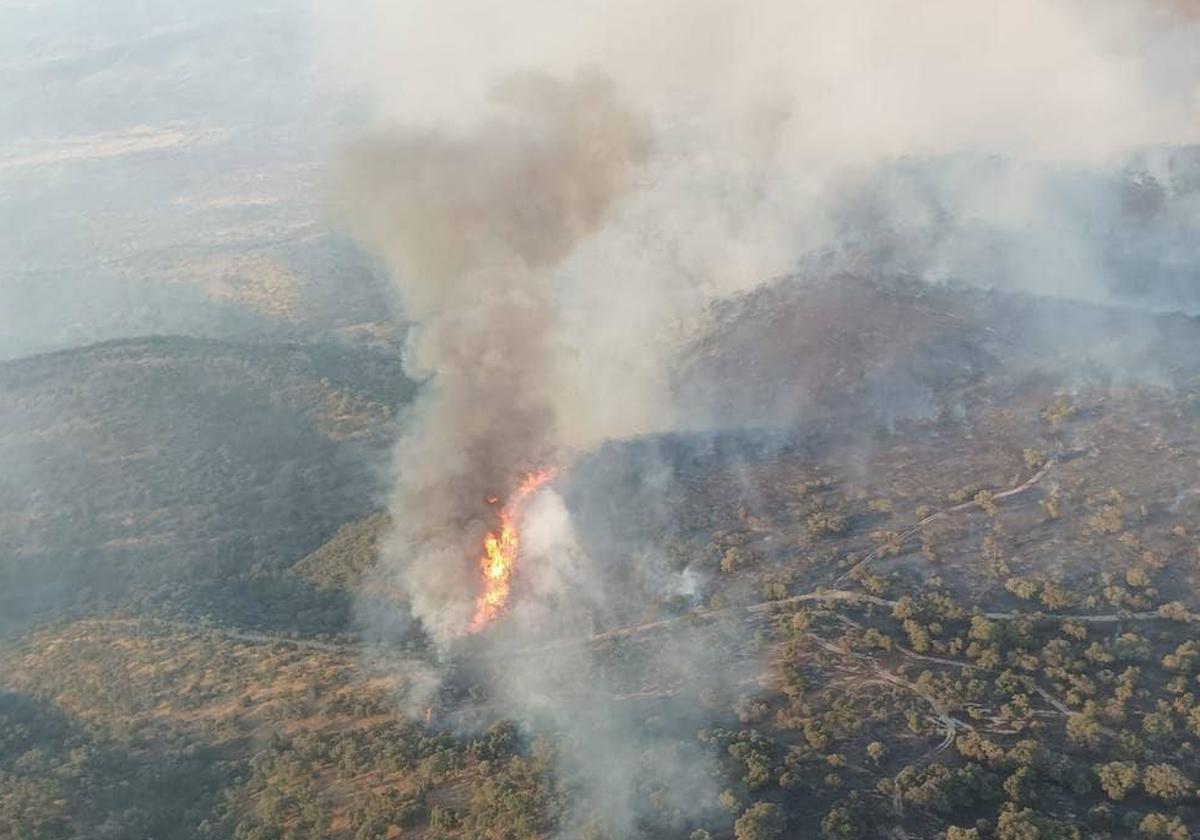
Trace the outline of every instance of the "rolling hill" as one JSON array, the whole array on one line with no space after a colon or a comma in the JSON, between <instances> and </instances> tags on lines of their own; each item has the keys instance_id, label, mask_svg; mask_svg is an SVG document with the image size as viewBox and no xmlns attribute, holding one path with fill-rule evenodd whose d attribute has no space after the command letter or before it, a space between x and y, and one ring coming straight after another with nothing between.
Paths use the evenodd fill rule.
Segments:
<instances>
[{"instance_id":1,"label":"rolling hill","mask_svg":"<svg viewBox=\"0 0 1200 840\"><path fill-rule=\"evenodd\" d=\"M804 837L1185 838L1200 825L1197 620L1200 411L1196 321L1184 317L920 283L845 277L784 282L714 308L710 330L688 350L675 386L705 422L690 431L612 442L581 457L558 484L606 595L590 636L566 636L489 658L487 645L467 643L445 662L423 647L360 637L351 608L388 521L376 506L396 409L413 396L393 351L336 345L248 345L170 338L109 343L0 365L0 455L3 459L3 614L27 625L0 644L0 836L63 840L103 825L102 837L140 840L164 829L194 840L552 837L761 838ZM530 675L546 708L567 710L576 720L513 711L489 691L498 670ZM622 765L623 813L613 813L594 774L626 743L636 758ZM420 694L432 672L443 676L434 696Z\"/></svg>"},{"instance_id":2,"label":"rolling hill","mask_svg":"<svg viewBox=\"0 0 1200 840\"><path fill-rule=\"evenodd\" d=\"M220 612L240 609L229 595L248 580L269 613L271 587L295 584L297 578L277 574L326 540L345 520L371 510L378 487L376 470L389 444L393 414L413 393L393 354L331 345L239 345L191 339L164 338L121 341L0 364L0 458L6 466L0 484L3 607L0 612L10 621L40 609L91 600L186 603L189 609ZM243 607L257 609L248 593Z\"/></svg>"}]
</instances>

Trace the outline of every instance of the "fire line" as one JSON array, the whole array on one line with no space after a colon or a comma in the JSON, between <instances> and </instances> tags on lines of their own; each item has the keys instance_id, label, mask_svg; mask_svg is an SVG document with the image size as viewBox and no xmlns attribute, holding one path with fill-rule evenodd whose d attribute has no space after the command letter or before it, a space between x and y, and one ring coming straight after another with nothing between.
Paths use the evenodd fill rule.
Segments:
<instances>
[{"instance_id":1,"label":"fire line","mask_svg":"<svg viewBox=\"0 0 1200 840\"><path fill-rule=\"evenodd\" d=\"M512 576L520 545L517 523L521 507L527 498L555 476L557 470L550 468L529 473L498 512L499 524L498 531L490 531L484 539L484 552L480 562L484 583L484 590L476 601L476 610L468 629L474 634L499 617L508 602Z\"/></svg>"}]
</instances>

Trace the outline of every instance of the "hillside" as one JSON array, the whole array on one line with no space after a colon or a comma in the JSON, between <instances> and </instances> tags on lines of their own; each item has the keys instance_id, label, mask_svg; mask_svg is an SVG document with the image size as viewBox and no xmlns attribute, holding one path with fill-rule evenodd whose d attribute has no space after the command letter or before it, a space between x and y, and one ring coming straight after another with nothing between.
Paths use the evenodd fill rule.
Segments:
<instances>
[{"instance_id":1,"label":"hillside","mask_svg":"<svg viewBox=\"0 0 1200 840\"><path fill-rule=\"evenodd\" d=\"M678 381L680 393L706 403L713 429L614 442L581 457L558 485L598 572L594 631L510 649L469 642L443 662L415 639L406 647L354 637L347 610L385 529L367 464L382 463L393 408L411 393L380 351L237 346L170 339L106 345L4 366L4 458L25 453L36 495L5 484L6 501L27 512L4 532L19 559L82 573L98 561L150 607L68 613L8 641L0 658L0 837L72 838L102 823L106 837L140 840L170 827L178 838L684 838L1187 838L1200 828L1200 657L1195 642L1200 603L1198 332L1194 320L959 289L850 279L828 284L788 282L719 308ZM515 717L492 688L504 671L527 678L541 705ZM627 744L635 757L621 767L621 812L614 811L598 776ZM735 428L753 403L773 406L775 422ZM435 671L445 678L434 696L415 702ZM196 471L225 446L229 459ZM111 544L121 532L149 545Z\"/></svg>"},{"instance_id":2,"label":"hillside","mask_svg":"<svg viewBox=\"0 0 1200 840\"><path fill-rule=\"evenodd\" d=\"M271 621L272 590L294 585L296 578L276 574L322 543L346 520L371 509L376 488L374 469L389 445L393 412L413 393L393 355L338 346L248 345L166 338L116 342L0 364L0 511L0 614L11 622L43 608L94 600L183 604L192 611L242 614L244 621Z\"/></svg>"},{"instance_id":3,"label":"hillside","mask_svg":"<svg viewBox=\"0 0 1200 840\"><path fill-rule=\"evenodd\" d=\"M709 327L688 351L676 377L676 388L688 414L704 426L784 428L851 414L857 427L956 412L972 386L986 381L994 392L1037 381L1070 388L1117 382L1185 383L1195 376L1194 360L1200 347L1196 318L950 285L930 285L903 275L880 280L856 273L831 277L792 277L714 306Z\"/></svg>"}]
</instances>

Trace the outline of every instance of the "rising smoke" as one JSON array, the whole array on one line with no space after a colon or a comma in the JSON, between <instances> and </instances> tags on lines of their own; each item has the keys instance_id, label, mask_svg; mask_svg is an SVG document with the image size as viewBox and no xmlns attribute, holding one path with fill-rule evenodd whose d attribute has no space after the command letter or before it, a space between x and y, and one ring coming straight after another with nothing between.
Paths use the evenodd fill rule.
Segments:
<instances>
[{"instance_id":1,"label":"rising smoke","mask_svg":"<svg viewBox=\"0 0 1200 840\"><path fill-rule=\"evenodd\" d=\"M619 103L610 82L586 75L565 83L532 73L509 77L494 91L491 114L465 134L421 130L389 134L364 143L350 158L349 179L359 231L388 259L400 285L406 315L414 322L405 363L410 377L428 381L426 395L413 410L397 452L398 479L392 506L397 527L383 550L424 627L443 645L464 632L479 588L477 557L486 529L494 525L491 504L518 486L524 474L560 463L572 442L562 418L563 394L572 393L565 344L550 272L585 234L604 223L614 203L629 189L634 169L648 154L648 136L642 123Z\"/></svg>"},{"instance_id":2,"label":"rising smoke","mask_svg":"<svg viewBox=\"0 0 1200 840\"><path fill-rule=\"evenodd\" d=\"M1097 193L1059 188L1123 164L1139 149L1194 140L1198 71L1196 35L1168 4L1050 0L909 3L898 0L593 2L440 2L319 7L317 21L333 35L330 61L375 95L380 130L349 154L346 201L356 231L388 260L412 328L407 373L427 383L397 446L392 535L383 552L383 574L395 580L420 623L446 651L466 630L479 584L477 554L492 517L488 497L503 497L528 471L570 460L608 440L687 426L667 388L676 351L697 332L710 302L791 272L813 253L829 254L833 264L858 264L881 232L904 243L889 253L903 271L929 281L975 275L980 283L1095 299L1110 296L1104 260L1085 235ZM579 649L531 667L516 655L492 674L496 696L512 716L538 719L588 745L597 795L627 815L628 779L653 747L653 737L620 719ZM582 551L568 510L552 492L529 508L525 582L496 634L497 651L516 650L530 638L588 631L621 586ZM684 645L658 654L685 680L706 672L704 652ZM589 702L556 697L555 686L597 680ZM996 253L979 230L1016 245L978 272ZM679 775L677 788L708 793L695 775ZM646 574L668 593L694 584Z\"/></svg>"}]
</instances>

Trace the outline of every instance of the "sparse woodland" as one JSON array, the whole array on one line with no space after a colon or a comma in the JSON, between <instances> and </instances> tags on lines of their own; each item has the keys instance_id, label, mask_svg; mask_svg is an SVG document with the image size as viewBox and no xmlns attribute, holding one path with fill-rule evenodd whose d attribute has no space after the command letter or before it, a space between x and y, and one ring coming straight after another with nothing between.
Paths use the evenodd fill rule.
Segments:
<instances>
[{"instance_id":1,"label":"sparse woodland","mask_svg":"<svg viewBox=\"0 0 1200 840\"><path fill-rule=\"evenodd\" d=\"M959 394L968 416L914 420L863 439L818 426L803 438L725 450L678 440L656 443L672 473L668 519L657 518L635 479L641 444L609 447L578 466L581 483L631 488L609 519L675 569L693 569L701 589L647 600L642 590L614 603L610 625L576 645L629 685L610 700L646 734L647 753L622 820L640 837L752 840L904 836L938 838L1187 838L1200 834L1200 514L1198 408L1186 389L1006 389L971 382ZM0 650L0 837L207 840L620 837L575 770L581 757L561 733L489 717L485 685L448 685L429 716L404 705L404 675L364 656L349 607L387 522L364 496L275 551L258 556L248 521L251 566L226 579L208 572L201 554L169 576L136 576L123 593L79 591L11 632ZM702 802L680 800L655 774L665 732L703 760ZM698 633L723 665L685 680L647 668L649 650ZM6 521L8 598L16 596L23 562L51 563L52 551L14 556L10 549L55 503L42 496ZM312 475L333 475L356 442L337 441L309 453ZM163 507L129 494L94 514L97 528L124 509L148 517ZM253 481L236 503L257 517L272 510ZM329 416L354 429L353 399ZM139 562L152 563L157 549L139 547ZM619 564L623 543L606 545ZM37 402L29 390L19 411Z\"/></svg>"}]
</instances>

